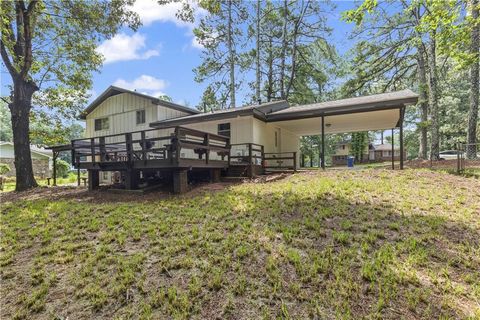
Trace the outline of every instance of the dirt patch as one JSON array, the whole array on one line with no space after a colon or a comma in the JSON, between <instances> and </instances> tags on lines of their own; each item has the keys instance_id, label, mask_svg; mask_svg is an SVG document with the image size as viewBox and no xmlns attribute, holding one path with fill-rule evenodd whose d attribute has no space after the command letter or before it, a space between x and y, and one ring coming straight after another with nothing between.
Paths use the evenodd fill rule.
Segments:
<instances>
[{"instance_id":1,"label":"dirt patch","mask_svg":"<svg viewBox=\"0 0 480 320\"><path fill-rule=\"evenodd\" d=\"M21 200L38 200L42 199L53 200L73 200L81 202L98 203L121 202L142 202L155 201L170 198L176 196L166 188L157 189L144 194L138 193L130 193L126 192L120 193L110 190L106 187L93 191L84 188L65 186L59 186L55 187L40 187L20 192L8 192L0 193L0 200L2 203L13 202ZM218 183L208 183L191 185L189 191L182 196L191 197L206 193L223 191L230 186L236 184L235 182L220 182Z\"/></svg>"}]
</instances>

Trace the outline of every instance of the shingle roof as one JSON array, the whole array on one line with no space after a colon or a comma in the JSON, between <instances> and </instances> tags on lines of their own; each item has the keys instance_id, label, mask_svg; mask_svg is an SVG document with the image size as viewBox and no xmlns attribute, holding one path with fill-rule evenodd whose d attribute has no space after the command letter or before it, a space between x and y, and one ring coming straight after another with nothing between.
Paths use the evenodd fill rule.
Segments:
<instances>
[{"instance_id":1,"label":"shingle roof","mask_svg":"<svg viewBox=\"0 0 480 320\"><path fill-rule=\"evenodd\" d=\"M158 98L141 93L114 86L110 86L91 103L87 107L80 116L81 119L85 119L87 115L100 105L103 101L112 96L123 93L127 93L151 100L153 103L177 110L187 112L191 114L196 114L200 111L167 101L159 99Z\"/></svg>"},{"instance_id":2,"label":"shingle roof","mask_svg":"<svg viewBox=\"0 0 480 320\"><path fill-rule=\"evenodd\" d=\"M150 124L153 127L163 127L230 118L235 116L248 115L252 115L266 122L274 121L298 119L315 116L330 115L359 112L398 108L410 104L415 104L418 100L418 95L410 90L406 89L401 91L350 98L306 105L290 107L287 101L278 101L266 103L259 105L250 105L243 107L193 115L154 122Z\"/></svg>"},{"instance_id":3,"label":"shingle roof","mask_svg":"<svg viewBox=\"0 0 480 320\"><path fill-rule=\"evenodd\" d=\"M277 111L289 108L288 102L284 100L275 101L259 104L249 105L236 108L219 110L181 117L152 122L150 126L154 127L172 125L179 123L185 124L188 123L193 123L199 121L203 121L229 118L241 115L252 115L263 119L268 114Z\"/></svg>"},{"instance_id":4,"label":"shingle roof","mask_svg":"<svg viewBox=\"0 0 480 320\"><path fill-rule=\"evenodd\" d=\"M369 106L384 105L382 106L406 103L416 103L419 95L408 89L404 90L394 92L370 95L337 100L292 107L272 113L272 115L288 114L290 113L314 111L320 111L327 112L331 110L347 109L353 107Z\"/></svg>"}]
</instances>

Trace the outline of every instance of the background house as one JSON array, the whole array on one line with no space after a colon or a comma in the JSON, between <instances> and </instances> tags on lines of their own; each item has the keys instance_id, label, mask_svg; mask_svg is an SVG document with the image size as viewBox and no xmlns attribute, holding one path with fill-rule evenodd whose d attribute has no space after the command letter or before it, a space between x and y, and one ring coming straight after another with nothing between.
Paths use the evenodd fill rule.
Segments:
<instances>
[{"instance_id":1,"label":"background house","mask_svg":"<svg viewBox=\"0 0 480 320\"><path fill-rule=\"evenodd\" d=\"M369 143L365 148L361 159L356 159L356 163L364 163L375 162L392 161L392 145L387 143L385 144L373 144ZM335 152L332 156L332 165L347 165L347 157L353 155L352 149L352 145L350 141L344 141L339 143L336 147ZM400 160L400 146L394 145L394 161ZM404 151L404 158L408 157L406 151Z\"/></svg>"},{"instance_id":2,"label":"background house","mask_svg":"<svg viewBox=\"0 0 480 320\"><path fill-rule=\"evenodd\" d=\"M31 145L30 147L32 160L33 170L35 176L42 178L50 177L53 167L53 160L52 162L53 155L51 150L48 150ZM5 174L5 176L15 176L14 151L13 142L0 142L0 163L6 164L10 167L10 171Z\"/></svg>"}]
</instances>

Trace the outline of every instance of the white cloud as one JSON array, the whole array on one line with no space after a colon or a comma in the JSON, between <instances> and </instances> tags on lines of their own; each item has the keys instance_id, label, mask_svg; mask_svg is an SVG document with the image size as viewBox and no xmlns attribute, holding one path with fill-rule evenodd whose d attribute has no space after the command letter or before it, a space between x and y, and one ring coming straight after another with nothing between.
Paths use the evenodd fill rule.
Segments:
<instances>
[{"instance_id":1,"label":"white cloud","mask_svg":"<svg viewBox=\"0 0 480 320\"><path fill-rule=\"evenodd\" d=\"M146 45L145 42L146 38L144 35L137 33L130 36L124 33L116 34L113 38L104 41L97 49L97 52L101 53L105 58L104 64L120 61L137 60L145 60L160 54L158 50L147 50L142 52Z\"/></svg>"},{"instance_id":2,"label":"white cloud","mask_svg":"<svg viewBox=\"0 0 480 320\"><path fill-rule=\"evenodd\" d=\"M200 50L204 48L204 46L200 43L195 35L193 35L193 37L191 41L191 46L194 48L200 49Z\"/></svg>"},{"instance_id":3,"label":"white cloud","mask_svg":"<svg viewBox=\"0 0 480 320\"><path fill-rule=\"evenodd\" d=\"M179 26L187 25L188 23L182 21L177 19L176 15L177 11L181 9L182 5L178 2L169 3L164 5L160 5L154 0L137 0L132 7L132 10L138 14L143 24L147 26L154 22L158 21L163 22L172 22Z\"/></svg>"},{"instance_id":4,"label":"white cloud","mask_svg":"<svg viewBox=\"0 0 480 320\"><path fill-rule=\"evenodd\" d=\"M168 86L168 82L166 80L160 79L147 75L142 75L131 81L129 81L122 79L118 79L114 82L114 86L116 86L131 90L136 90L143 93L157 97L164 94L163 90Z\"/></svg>"},{"instance_id":5,"label":"white cloud","mask_svg":"<svg viewBox=\"0 0 480 320\"><path fill-rule=\"evenodd\" d=\"M186 22L177 18L176 14L182 7L182 2L174 2L163 5L159 5L156 0L137 0L132 7L132 10L138 14L144 26L147 26L155 22L171 22L179 27L183 27L187 29L186 35L192 38L191 42L191 46L198 49L204 48L198 42L193 32L193 30L203 16L207 15L207 11L204 9L199 7L195 1L189 0L183 0L190 2L190 5L194 8L195 22L193 23Z\"/></svg>"}]
</instances>

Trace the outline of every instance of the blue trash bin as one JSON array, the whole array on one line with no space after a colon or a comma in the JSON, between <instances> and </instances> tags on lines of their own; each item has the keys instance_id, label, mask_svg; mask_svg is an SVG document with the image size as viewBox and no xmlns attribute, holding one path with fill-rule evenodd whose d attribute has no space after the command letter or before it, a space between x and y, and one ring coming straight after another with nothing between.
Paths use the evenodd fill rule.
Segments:
<instances>
[{"instance_id":1,"label":"blue trash bin","mask_svg":"<svg viewBox=\"0 0 480 320\"><path fill-rule=\"evenodd\" d=\"M354 157L352 156L348 156L347 159L347 167L352 168L354 167Z\"/></svg>"}]
</instances>

